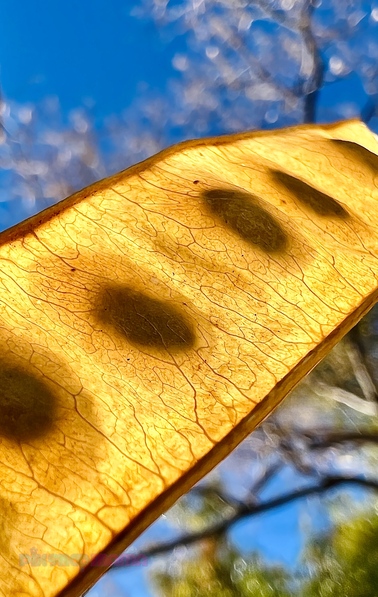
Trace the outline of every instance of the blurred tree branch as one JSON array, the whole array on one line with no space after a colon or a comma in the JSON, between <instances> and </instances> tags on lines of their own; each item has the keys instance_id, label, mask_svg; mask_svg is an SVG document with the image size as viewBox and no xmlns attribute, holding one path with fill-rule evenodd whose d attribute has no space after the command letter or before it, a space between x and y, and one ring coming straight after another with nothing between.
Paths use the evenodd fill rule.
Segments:
<instances>
[{"instance_id":1,"label":"blurred tree branch","mask_svg":"<svg viewBox=\"0 0 378 597\"><path fill-rule=\"evenodd\" d=\"M217 537L229 531L233 525L248 517L256 516L262 513L281 507L294 501L315 495L319 495L337 487L349 485L353 485L378 491L378 480L360 478L358 477L337 476L333 477L325 477L317 484L284 494L276 498L260 503L246 503L237 508L232 516L199 532L195 533L187 534L177 539L148 548L136 554L126 556L121 558L115 562L114 567L128 567L140 562L143 558L149 558L165 554L181 546L188 546L212 537ZM218 497L224 499L221 492Z\"/></svg>"}]
</instances>

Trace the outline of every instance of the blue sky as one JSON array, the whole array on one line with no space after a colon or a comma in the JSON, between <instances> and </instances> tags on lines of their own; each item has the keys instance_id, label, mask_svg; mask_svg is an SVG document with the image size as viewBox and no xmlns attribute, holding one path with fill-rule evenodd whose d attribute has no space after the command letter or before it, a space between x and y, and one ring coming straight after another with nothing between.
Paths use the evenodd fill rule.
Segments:
<instances>
[{"instance_id":1,"label":"blue sky","mask_svg":"<svg viewBox=\"0 0 378 597\"><path fill-rule=\"evenodd\" d=\"M172 59L175 53L185 48L186 38L163 39L160 32L150 21L137 19L129 15L134 3L120 0L106 3L102 0L87 0L58 2L54 0L20 0L12 2L0 0L0 78L2 90L7 98L20 102L37 102L48 96L58 96L65 117L73 109L89 101L95 101L93 113L98 123L110 114L119 114L138 98L141 83L145 83L153 90L163 92L168 79L177 75L172 66ZM294 562L302 545L299 521L300 504L293 504L273 513L264 515L246 524L237 526L231 535L241 549L261 548L271 560L290 564ZM107 585L109 595L121 595L140 596L149 594L144 569L137 567L125 573L119 570L103 581L102 588L94 588L89 596L105 595ZM329 107L337 98L347 97L357 105L356 114L366 100L366 95L359 80L353 76L326 88L321 95L322 104ZM163 520L158 522L135 544L141 546L146 539L167 539L172 532Z\"/></svg>"},{"instance_id":2,"label":"blue sky","mask_svg":"<svg viewBox=\"0 0 378 597\"><path fill-rule=\"evenodd\" d=\"M173 54L183 42L178 38L164 44L157 28L150 22L129 16L134 3L112 0L110 11L103 0L57 2L45 0L9 2L0 0L0 72L2 88L6 97L22 102L36 102L48 95L58 95L64 114L88 100L95 100L97 117L101 119L110 114L118 114L138 96L138 83L145 82L153 89L163 89L167 78L175 75L171 62Z\"/></svg>"},{"instance_id":3,"label":"blue sky","mask_svg":"<svg viewBox=\"0 0 378 597\"><path fill-rule=\"evenodd\" d=\"M131 13L139 2L112 0L110 11L104 0L89 0L57 2L45 0L9 2L0 0L0 78L2 90L7 98L21 102L37 102L49 95L58 96L64 115L86 102L95 101L94 114L98 123L108 115L119 114L139 97L141 83L146 83L150 89L163 92L169 79L178 75L171 63L175 53L186 49L187 38L183 35L169 38L153 24L152 20L135 18ZM367 97L357 76L352 75L325 87L320 96L320 119L332 119L332 113L326 114L324 109L343 100L355 104L356 116Z\"/></svg>"}]
</instances>

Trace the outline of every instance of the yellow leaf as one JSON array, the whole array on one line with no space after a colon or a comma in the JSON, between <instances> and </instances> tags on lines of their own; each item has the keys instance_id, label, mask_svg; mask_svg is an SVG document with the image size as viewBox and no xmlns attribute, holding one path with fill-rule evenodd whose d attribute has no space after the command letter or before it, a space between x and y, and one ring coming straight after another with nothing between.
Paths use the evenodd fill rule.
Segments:
<instances>
[{"instance_id":1,"label":"yellow leaf","mask_svg":"<svg viewBox=\"0 0 378 597\"><path fill-rule=\"evenodd\" d=\"M378 142L363 124L354 121L330 126L307 126L272 132L258 132L182 144L84 190L0 235L0 346L1 536L0 595L27 596L79 595L131 541L184 492L230 452L261 421L377 300L378 214ZM88 564L100 551L108 557L103 567Z\"/></svg>"}]
</instances>

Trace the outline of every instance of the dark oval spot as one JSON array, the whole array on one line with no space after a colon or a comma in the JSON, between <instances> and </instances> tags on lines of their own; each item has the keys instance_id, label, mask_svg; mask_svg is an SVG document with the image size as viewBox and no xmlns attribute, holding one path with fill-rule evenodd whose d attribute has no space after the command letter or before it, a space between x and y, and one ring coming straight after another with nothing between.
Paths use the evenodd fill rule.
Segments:
<instances>
[{"instance_id":1,"label":"dark oval spot","mask_svg":"<svg viewBox=\"0 0 378 597\"><path fill-rule=\"evenodd\" d=\"M371 171L373 175L378 174L378 156L372 152L356 143L350 141L338 140L331 140L331 143L342 153L346 156L350 158L364 166L367 166Z\"/></svg>"},{"instance_id":2,"label":"dark oval spot","mask_svg":"<svg viewBox=\"0 0 378 597\"><path fill-rule=\"evenodd\" d=\"M45 434L53 424L56 407L56 401L54 396L46 385L27 370L17 366L0 366L0 436L21 441L31 440Z\"/></svg>"},{"instance_id":3,"label":"dark oval spot","mask_svg":"<svg viewBox=\"0 0 378 597\"><path fill-rule=\"evenodd\" d=\"M298 201L304 205L312 209L317 215L332 217L337 217L341 219L345 219L349 217L349 215L346 209L332 197L316 189L310 185L284 172L272 170L272 174L276 182L280 183L286 189L295 196Z\"/></svg>"},{"instance_id":4,"label":"dark oval spot","mask_svg":"<svg viewBox=\"0 0 378 597\"><path fill-rule=\"evenodd\" d=\"M153 347L159 349L184 350L194 346L195 334L186 317L180 311L178 307L168 302L152 298L127 286L118 287L108 287L101 293L97 310L97 314L99 321L111 326L126 337L129 342L140 347Z\"/></svg>"},{"instance_id":5,"label":"dark oval spot","mask_svg":"<svg viewBox=\"0 0 378 597\"><path fill-rule=\"evenodd\" d=\"M268 211L259 205L259 200L250 193L226 189L216 189L202 192L202 197L208 209L215 215L234 232L235 232L244 240L268 253L280 252L285 250L287 243L287 236L280 224Z\"/></svg>"}]
</instances>

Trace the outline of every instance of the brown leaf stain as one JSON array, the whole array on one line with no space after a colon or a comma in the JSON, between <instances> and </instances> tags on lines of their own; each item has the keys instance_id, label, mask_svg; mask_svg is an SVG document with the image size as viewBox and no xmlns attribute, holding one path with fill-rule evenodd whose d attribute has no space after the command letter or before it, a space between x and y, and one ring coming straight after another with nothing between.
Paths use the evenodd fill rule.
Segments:
<instances>
[{"instance_id":1,"label":"brown leaf stain","mask_svg":"<svg viewBox=\"0 0 378 597\"><path fill-rule=\"evenodd\" d=\"M302 205L311 209L316 214L323 217L335 217L343 220L349 218L349 212L336 200L327 194L322 192L305 182L284 172L276 170L271 171L275 183L283 187L285 191L289 191Z\"/></svg>"},{"instance_id":2,"label":"brown leaf stain","mask_svg":"<svg viewBox=\"0 0 378 597\"><path fill-rule=\"evenodd\" d=\"M378 156L364 147L361 146L354 142L343 140L331 140L332 145L353 163L357 162L364 169L368 169L370 173L374 177L378 176Z\"/></svg>"},{"instance_id":3,"label":"brown leaf stain","mask_svg":"<svg viewBox=\"0 0 378 597\"><path fill-rule=\"evenodd\" d=\"M230 229L244 240L253 246L257 246L266 253L282 253L287 249L288 241L288 235L276 218L260 205L261 201L251 193L242 191L222 188L205 191L202 194L202 198L209 211L219 219Z\"/></svg>"},{"instance_id":4,"label":"brown leaf stain","mask_svg":"<svg viewBox=\"0 0 378 597\"><path fill-rule=\"evenodd\" d=\"M167 301L152 297L129 286L106 286L99 295L96 314L99 321L122 334L131 344L137 347L148 347L160 350L181 351L193 348L195 341L195 333L192 325L182 311L175 305L171 304Z\"/></svg>"},{"instance_id":5,"label":"brown leaf stain","mask_svg":"<svg viewBox=\"0 0 378 597\"><path fill-rule=\"evenodd\" d=\"M27 441L43 435L48 432L54 421L56 406L55 396L44 382L38 379L24 368L3 365L0 371L0 436L21 441Z\"/></svg>"}]
</instances>

